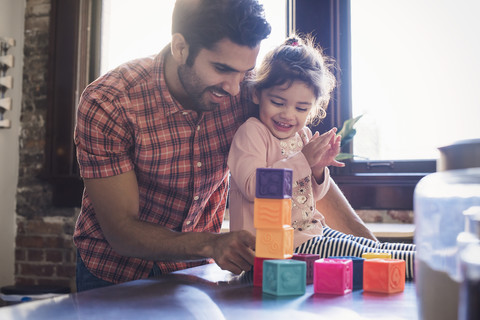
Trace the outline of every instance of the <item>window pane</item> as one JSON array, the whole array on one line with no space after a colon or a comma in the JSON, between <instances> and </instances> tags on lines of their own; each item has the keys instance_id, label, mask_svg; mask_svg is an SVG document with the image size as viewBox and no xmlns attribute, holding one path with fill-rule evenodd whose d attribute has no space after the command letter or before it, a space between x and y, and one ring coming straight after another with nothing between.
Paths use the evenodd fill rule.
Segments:
<instances>
[{"instance_id":1,"label":"window pane","mask_svg":"<svg viewBox=\"0 0 480 320\"><path fill-rule=\"evenodd\" d=\"M169 43L171 36L171 16L175 0L103 0L102 5L102 24L101 47L101 74L127 61L138 58L158 53L163 47Z\"/></svg>"},{"instance_id":2,"label":"window pane","mask_svg":"<svg viewBox=\"0 0 480 320\"><path fill-rule=\"evenodd\" d=\"M354 153L375 160L400 159L438 159L437 147L462 139L480 138L480 132L480 20L478 16L480 9L480 0L352 0L351 4L352 30L352 93L353 115L365 114L357 124L357 133L354 143Z\"/></svg>"},{"instance_id":3,"label":"window pane","mask_svg":"<svg viewBox=\"0 0 480 320\"><path fill-rule=\"evenodd\" d=\"M163 47L169 43L171 36L171 16L175 0L103 0L102 5L101 68L101 74L129 60L158 53ZM259 0L264 6L267 19L272 24L272 33L269 38L262 42L262 46L259 56L259 60L271 46L279 44L285 37L286 31L286 0Z\"/></svg>"}]
</instances>

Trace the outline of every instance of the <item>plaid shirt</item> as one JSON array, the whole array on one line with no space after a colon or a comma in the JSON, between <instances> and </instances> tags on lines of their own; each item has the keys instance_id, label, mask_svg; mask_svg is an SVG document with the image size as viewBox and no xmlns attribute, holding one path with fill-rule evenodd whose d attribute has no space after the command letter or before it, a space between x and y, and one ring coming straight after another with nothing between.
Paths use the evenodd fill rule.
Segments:
<instances>
[{"instance_id":1,"label":"plaid shirt","mask_svg":"<svg viewBox=\"0 0 480 320\"><path fill-rule=\"evenodd\" d=\"M81 176L85 178L104 178L135 170L138 182L140 206L138 216L140 220L158 224L176 231L189 232L219 232L223 220L228 188L227 156L234 133L246 118L247 90L242 90L240 95L227 99L214 111L202 113L184 109L169 93L164 76L164 51L157 56L136 60L121 66L98 79L86 88L79 103L75 140ZM74 242L87 268L97 277L115 283L148 277L155 262L163 273L198 265L206 262L157 262L122 256L116 253L106 240L98 222L88 194L84 192L81 211L74 233Z\"/></svg>"}]
</instances>

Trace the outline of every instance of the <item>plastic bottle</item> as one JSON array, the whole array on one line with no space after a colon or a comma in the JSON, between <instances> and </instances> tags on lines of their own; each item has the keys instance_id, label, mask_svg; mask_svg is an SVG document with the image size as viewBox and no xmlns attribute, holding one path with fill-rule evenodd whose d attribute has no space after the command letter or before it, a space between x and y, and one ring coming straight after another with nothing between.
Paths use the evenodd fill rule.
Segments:
<instances>
[{"instance_id":1,"label":"plastic bottle","mask_svg":"<svg viewBox=\"0 0 480 320\"><path fill-rule=\"evenodd\" d=\"M461 285L458 258L458 247L457 240L462 241L463 238L457 239L460 233L465 232L465 220L463 212L473 206L480 206L480 168L463 169L443 171L427 175L417 184L414 194L415 240L417 247L415 266L415 284L417 292L419 314L419 318L425 320L450 320L458 318L459 302L459 293Z\"/></svg>"}]
</instances>

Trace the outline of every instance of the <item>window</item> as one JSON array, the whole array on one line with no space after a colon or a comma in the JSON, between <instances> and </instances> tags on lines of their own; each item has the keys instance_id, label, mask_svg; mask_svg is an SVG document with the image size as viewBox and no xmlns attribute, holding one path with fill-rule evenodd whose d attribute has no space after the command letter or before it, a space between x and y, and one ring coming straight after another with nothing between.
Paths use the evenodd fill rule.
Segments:
<instances>
[{"instance_id":1,"label":"window","mask_svg":"<svg viewBox=\"0 0 480 320\"><path fill-rule=\"evenodd\" d=\"M166 45L170 42L171 34L171 17L175 0L136 0L135 6L131 5L131 0L102 0L101 31L100 75L126 61L133 59L158 53ZM259 54L258 60L273 46L279 43L286 37L286 0L260 0L264 7L266 16L272 27L272 32L268 38L262 42L261 50ZM124 23L128 19L128 23Z\"/></svg>"},{"instance_id":2,"label":"window","mask_svg":"<svg viewBox=\"0 0 480 320\"><path fill-rule=\"evenodd\" d=\"M335 59L339 68L335 73L339 84L333 96L327 114L327 118L316 129L322 132L334 126L340 127L344 121L352 117L352 107L353 103L352 88L356 85L353 81L352 74L352 35L353 37L351 16L352 18L351 4L349 0L325 0L319 1L295 0L295 18L294 25L296 30L305 33L313 33L320 45L324 48L326 53ZM431 159L404 160L398 158L388 159L378 159L367 160L356 158L348 162L346 168L332 168L332 175L354 208L359 209L413 209L413 194L416 183L425 175L435 171L436 165L435 160ZM372 97L378 94L375 90L371 90ZM353 150L350 143L347 151L352 152ZM420 50L420 48L412 48L412 50Z\"/></svg>"},{"instance_id":3,"label":"window","mask_svg":"<svg viewBox=\"0 0 480 320\"><path fill-rule=\"evenodd\" d=\"M116 67L122 63L138 58L155 54L161 51L165 45L169 43L171 36L171 17L175 0L136 0L134 7L131 0L102 0L100 62L100 74L103 74L107 71ZM124 22L128 20L128 24Z\"/></svg>"},{"instance_id":4,"label":"window","mask_svg":"<svg viewBox=\"0 0 480 320\"><path fill-rule=\"evenodd\" d=\"M357 134L353 144L353 153L375 160L404 159L438 159L437 148L458 140L480 138L480 131L477 124L480 117L480 91L475 88L480 88L480 60L480 43L477 39L480 28L478 16L480 5L479 0L438 1L434 0L364 0L351 2L352 94L352 116L365 115L357 125Z\"/></svg>"},{"instance_id":5,"label":"window","mask_svg":"<svg viewBox=\"0 0 480 320\"><path fill-rule=\"evenodd\" d=\"M72 188L72 181L80 186L73 143L74 112L78 97L85 85L100 73L100 36L98 26L101 20L100 10L101 0L52 0L52 37L50 41L52 47L50 73L49 97L51 101L48 120L47 175L56 186L61 199L70 199L62 195L69 193L76 195L77 202L71 204L78 205L81 192ZM360 50L351 39L356 36L351 24L356 25L361 14L357 12L358 4L351 5L350 0L285 0L284 5L278 5L279 0L270 0L272 6L264 2L268 17L272 22L278 18L285 23L283 27L273 26L274 33L280 30L279 39L272 35L272 43L278 43L285 35L287 29L305 33L312 33L328 55L334 57L340 69L335 71L339 84L332 98L326 119L315 130L324 131L334 126L340 127L345 120L363 111L365 103L357 95L363 91L357 87L358 61L351 55ZM431 154L414 154L406 159L394 154L385 155L380 152L372 153L362 150L355 139L353 148L349 145L350 151L368 156L369 160L359 158L349 162L346 168L333 168L332 176L355 208L396 209L413 209L413 193L416 183L425 175L435 171L436 163ZM478 50L478 22L474 29L448 40L447 35L457 32L457 27L444 29L442 36L446 42L445 47L457 49L456 57L444 65L449 68L458 67L464 59L473 69ZM439 6L448 3L458 9L475 2L475 0L460 0L456 2L423 0L430 1L426 11L421 11L420 1L380 0L377 5L369 0L357 1L363 10L369 2L379 8L380 4L397 3L401 6L416 5L408 12L421 18L438 15ZM455 111L461 105L467 105L464 94L467 90L476 95L473 99L477 99L465 113L468 119L478 119L478 80L467 82L458 72L456 80L461 84L455 97ZM452 114L447 124L442 124L442 133L452 131L457 122L463 130L457 114ZM469 16L478 12L478 8L459 11L450 8L448 12L461 12L463 16L459 26L472 21ZM131 42L140 37L138 33L131 36L123 36L122 51L138 47ZM371 89L365 100L368 105L371 98L380 98L378 87ZM410 44L410 52L417 53L425 46L424 42ZM469 33L467 49L458 43L459 38ZM408 124L401 123L410 129L410 123L416 115L406 112ZM430 94L434 105L443 99ZM422 136L423 124L416 134ZM277 13L282 7L288 9L283 13ZM358 140L363 135L359 127ZM427 120L433 111L428 111L426 116ZM365 116L364 126L370 122ZM158 46L162 47L163 41L158 40ZM109 0L111 4L122 2ZM400 87L401 95L406 88ZM405 21L413 20L409 15ZM476 126L470 125L474 130L478 130ZM135 53L135 58L143 54ZM406 37L403 42L411 41ZM469 71L462 67L462 71Z\"/></svg>"}]
</instances>

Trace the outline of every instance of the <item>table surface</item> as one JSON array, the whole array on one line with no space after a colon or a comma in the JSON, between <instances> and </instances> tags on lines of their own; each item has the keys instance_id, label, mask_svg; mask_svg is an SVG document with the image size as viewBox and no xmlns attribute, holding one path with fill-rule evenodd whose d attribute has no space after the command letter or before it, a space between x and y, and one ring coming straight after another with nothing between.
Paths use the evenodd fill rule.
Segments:
<instances>
[{"instance_id":1,"label":"table surface","mask_svg":"<svg viewBox=\"0 0 480 320\"><path fill-rule=\"evenodd\" d=\"M407 282L403 293L392 294L378 294L365 292L361 290L342 296L319 294L313 293L313 285L307 285L306 293L300 296L278 297L263 293L261 289L252 285L252 273L248 273L238 276L222 270L216 264L211 264L175 272L155 279L138 280L107 287L9 306L0 308L0 319L103 319L231 319L287 319L291 320L326 319L418 319L415 286L413 282Z\"/></svg>"}]
</instances>

